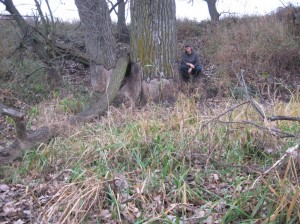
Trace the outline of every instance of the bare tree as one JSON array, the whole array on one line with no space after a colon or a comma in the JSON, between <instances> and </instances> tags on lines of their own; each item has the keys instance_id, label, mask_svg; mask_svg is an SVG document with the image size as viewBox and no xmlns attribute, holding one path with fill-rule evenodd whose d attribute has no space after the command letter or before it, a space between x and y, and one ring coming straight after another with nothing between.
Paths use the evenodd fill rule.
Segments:
<instances>
[{"instance_id":1,"label":"bare tree","mask_svg":"<svg viewBox=\"0 0 300 224\"><path fill-rule=\"evenodd\" d=\"M6 7L6 11L10 13L12 18L16 21L21 30L23 36L22 40L24 45L28 45L32 47L33 50L45 64L50 65L52 60L56 57L60 57L69 58L88 66L88 60L85 55L81 53L77 50L68 48L62 45L55 42L54 33L53 34L54 28L54 20L48 2L47 4L49 8L51 17L51 23L47 21L47 18L43 14L41 10L39 1L35 0L36 6L40 15L44 29L40 29L39 27L34 27L25 20L15 6L12 0L0 0L0 2Z\"/></svg>"},{"instance_id":2,"label":"bare tree","mask_svg":"<svg viewBox=\"0 0 300 224\"><path fill-rule=\"evenodd\" d=\"M117 24L119 37L119 41L124 42L129 42L129 31L126 24L126 5L128 1L121 0L118 6L118 19Z\"/></svg>"},{"instance_id":3,"label":"bare tree","mask_svg":"<svg viewBox=\"0 0 300 224\"><path fill-rule=\"evenodd\" d=\"M207 3L208 9L210 15L211 21L215 23L219 21L220 15L221 14L217 11L216 4L219 1L217 0L202 0L205 1ZM192 3L194 2L194 0L190 0L187 2Z\"/></svg>"},{"instance_id":4,"label":"bare tree","mask_svg":"<svg viewBox=\"0 0 300 224\"><path fill-rule=\"evenodd\" d=\"M118 40L125 43L129 42L129 31L126 24L126 4L128 4L128 0L118 0L114 5L112 1L108 0L106 1L111 4L111 7L109 11L110 13L114 12L116 13L118 18L117 20L118 36ZM115 9L117 8L118 10L116 11Z\"/></svg>"},{"instance_id":5,"label":"bare tree","mask_svg":"<svg viewBox=\"0 0 300 224\"><path fill-rule=\"evenodd\" d=\"M203 0L207 3L209 12L211 19L212 22L217 22L219 21L220 13L217 11L216 4L218 0Z\"/></svg>"}]
</instances>

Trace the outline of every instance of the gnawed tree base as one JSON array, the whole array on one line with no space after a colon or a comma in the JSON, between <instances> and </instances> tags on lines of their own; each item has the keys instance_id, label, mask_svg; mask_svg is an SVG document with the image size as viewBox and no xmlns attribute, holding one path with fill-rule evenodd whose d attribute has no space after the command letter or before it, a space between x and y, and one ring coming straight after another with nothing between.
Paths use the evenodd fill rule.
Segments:
<instances>
[{"instance_id":1,"label":"gnawed tree base","mask_svg":"<svg viewBox=\"0 0 300 224\"><path fill-rule=\"evenodd\" d=\"M52 138L62 133L62 129L64 129L68 124L61 128L61 124L57 125L45 126L35 131L31 134L28 134L26 129L25 114L17 111L2 104L0 104L0 116L5 115L10 117L14 119L16 128L17 136L16 140L9 146L0 150L0 165L6 164L20 157L25 150L30 150L35 148L44 143L45 145ZM126 70L129 63L129 56L124 56L118 60L116 66L110 79L106 91L100 95L96 103L88 109L83 111L70 119L70 124L74 124L78 122L86 121L90 121L95 118L104 113L112 102L116 96L120 88L123 79L125 75Z\"/></svg>"},{"instance_id":2,"label":"gnawed tree base","mask_svg":"<svg viewBox=\"0 0 300 224\"><path fill-rule=\"evenodd\" d=\"M176 101L178 93L178 84L172 79L167 79L162 78L158 79L152 79L152 80L148 82L144 80L142 82L142 90L141 103L142 105L147 104L147 103L152 101L156 103L162 102L173 103Z\"/></svg>"},{"instance_id":3,"label":"gnawed tree base","mask_svg":"<svg viewBox=\"0 0 300 224\"><path fill-rule=\"evenodd\" d=\"M130 73L129 75L125 77L125 85L121 88L116 97L114 101L114 105L119 105L123 104L127 107L135 107L139 102L141 94L141 85L142 79L138 65L135 63L131 63L129 66Z\"/></svg>"},{"instance_id":4,"label":"gnawed tree base","mask_svg":"<svg viewBox=\"0 0 300 224\"><path fill-rule=\"evenodd\" d=\"M96 102L89 108L81 112L70 119L70 124L75 124L78 122L87 122L92 120L103 114L108 108L108 107L113 101L116 97L117 95L125 75L127 67L129 63L129 56L127 55L118 59L116 66L111 75L106 90L102 93L99 96Z\"/></svg>"}]
</instances>

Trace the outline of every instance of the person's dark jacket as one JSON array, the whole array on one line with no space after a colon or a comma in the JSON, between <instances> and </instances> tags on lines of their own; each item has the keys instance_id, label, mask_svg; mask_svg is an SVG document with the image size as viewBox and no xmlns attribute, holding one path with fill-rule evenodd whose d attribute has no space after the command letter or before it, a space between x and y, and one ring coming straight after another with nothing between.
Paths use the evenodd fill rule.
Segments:
<instances>
[{"instance_id":1,"label":"person's dark jacket","mask_svg":"<svg viewBox=\"0 0 300 224\"><path fill-rule=\"evenodd\" d=\"M200 62L199 55L193 51L192 52L191 54L187 54L186 52L184 53L183 54L181 58L181 65L183 66L187 64L185 63L192 63L196 68L196 66L200 66Z\"/></svg>"}]
</instances>

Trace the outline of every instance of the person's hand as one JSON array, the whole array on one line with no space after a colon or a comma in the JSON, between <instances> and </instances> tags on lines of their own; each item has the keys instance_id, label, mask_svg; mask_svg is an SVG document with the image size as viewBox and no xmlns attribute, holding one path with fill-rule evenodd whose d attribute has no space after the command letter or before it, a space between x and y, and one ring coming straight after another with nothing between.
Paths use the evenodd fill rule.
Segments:
<instances>
[{"instance_id":1,"label":"person's hand","mask_svg":"<svg viewBox=\"0 0 300 224\"><path fill-rule=\"evenodd\" d=\"M188 73L191 74L192 70L191 66L188 70Z\"/></svg>"},{"instance_id":2,"label":"person's hand","mask_svg":"<svg viewBox=\"0 0 300 224\"><path fill-rule=\"evenodd\" d=\"M190 68L194 69L196 67L191 63L187 63L187 64Z\"/></svg>"}]
</instances>

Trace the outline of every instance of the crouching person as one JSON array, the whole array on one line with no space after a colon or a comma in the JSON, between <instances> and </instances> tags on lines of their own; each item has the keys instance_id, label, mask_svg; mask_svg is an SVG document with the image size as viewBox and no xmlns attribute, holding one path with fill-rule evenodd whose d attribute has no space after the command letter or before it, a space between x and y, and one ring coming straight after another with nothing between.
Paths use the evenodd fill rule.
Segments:
<instances>
[{"instance_id":1,"label":"crouching person","mask_svg":"<svg viewBox=\"0 0 300 224\"><path fill-rule=\"evenodd\" d=\"M195 78L199 76L202 70L200 63L199 55L193 51L192 46L190 45L185 45L185 51L182 55L181 59L180 70L181 75L184 81L189 81L190 77L192 76L196 77Z\"/></svg>"}]
</instances>

